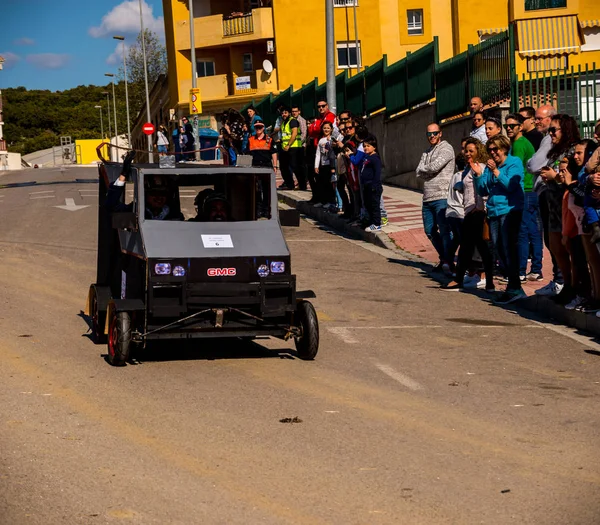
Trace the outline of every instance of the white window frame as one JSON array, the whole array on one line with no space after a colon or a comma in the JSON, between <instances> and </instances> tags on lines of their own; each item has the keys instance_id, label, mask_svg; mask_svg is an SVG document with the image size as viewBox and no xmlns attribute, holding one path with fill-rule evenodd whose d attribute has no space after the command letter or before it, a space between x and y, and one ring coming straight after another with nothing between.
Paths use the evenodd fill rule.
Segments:
<instances>
[{"instance_id":1,"label":"white window frame","mask_svg":"<svg viewBox=\"0 0 600 525\"><path fill-rule=\"evenodd\" d=\"M600 80L593 79L591 80L579 80L577 93L578 95L578 100L581 114L580 117L580 121L585 123L587 122L596 121L600 116ZM593 91L594 85L595 84L596 95L595 99ZM583 88L586 88L586 96L583 96ZM591 94L588 95L587 91L591 91ZM589 119L593 115L595 119ZM590 110L590 114L588 116L588 109Z\"/></svg>"},{"instance_id":2,"label":"white window frame","mask_svg":"<svg viewBox=\"0 0 600 525\"><path fill-rule=\"evenodd\" d=\"M333 0L334 6L335 7L343 8L348 7L354 7L354 6L358 7L358 0Z\"/></svg>"},{"instance_id":3,"label":"white window frame","mask_svg":"<svg viewBox=\"0 0 600 525\"><path fill-rule=\"evenodd\" d=\"M253 57L252 53L244 53L243 56L243 72L245 73L249 73L254 72ZM249 63L250 67L248 70L246 60L247 57L249 57L250 65Z\"/></svg>"},{"instance_id":4,"label":"white window frame","mask_svg":"<svg viewBox=\"0 0 600 525\"><path fill-rule=\"evenodd\" d=\"M424 14L422 9L407 9L407 28L409 36L420 36L424 34L423 21ZM417 13L420 17L414 17ZM414 31L419 31L418 33Z\"/></svg>"},{"instance_id":5,"label":"white window frame","mask_svg":"<svg viewBox=\"0 0 600 525\"><path fill-rule=\"evenodd\" d=\"M356 69L359 65L355 63L350 63L350 58L349 49L356 49L356 41L349 42L339 41L336 44L336 51L342 50L346 50L346 54L348 61L348 65L344 65L340 64L339 57L339 53L336 53L337 67L339 69ZM362 63L362 57L361 55L362 51L361 40L358 43L358 50L356 58L359 64Z\"/></svg>"},{"instance_id":6,"label":"white window frame","mask_svg":"<svg viewBox=\"0 0 600 525\"><path fill-rule=\"evenodd\" d=\"M216 65L214 60L212 59L201 59L196 61L196 77L199 78L203 78L207 77L216 76ZM212 63L213 69L213 74L211 75L207 75L206 72L206 64L209 64ZM205 73L204 75L200 75L200 70L199 66L200 64L204 64L203 68Z\"/></svg>"}]
</instances>

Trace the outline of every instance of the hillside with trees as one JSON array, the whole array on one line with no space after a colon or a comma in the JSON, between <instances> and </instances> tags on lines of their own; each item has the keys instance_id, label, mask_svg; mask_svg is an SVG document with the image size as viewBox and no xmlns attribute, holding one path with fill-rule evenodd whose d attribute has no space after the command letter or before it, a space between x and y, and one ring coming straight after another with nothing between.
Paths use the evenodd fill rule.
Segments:
<instances>
[{"instance_id":1,"label":"hillside with trees","mask_svg":"<svg viewBox=\"0 0 600 525\"><path fill-rule=\"evenodd\" d=\"M65 91L29 90L23 87L2 89L4 124L4 135L9 151L25 154L59 145L61 136L70 136L72 140L97 138L101 136L100 110L95 108L96 104L102 106L102 115L105 136L108 136L107 96L102 93L109 91L111 127L114 135L114 117L112 87L110 83L104 86L79 86ZM129 50L127 58L130 113L132 123L145 103L145 94L140 35L135 43ZM149 83L151 88L159 75L167 70L166 51L154 33L146 30L146 48L149 66ZM120 81L115 84L115 94L117 102L117 126L120 134L127 131L124 75L121 66L119 73Z\"/></svg>"}]
</instances>

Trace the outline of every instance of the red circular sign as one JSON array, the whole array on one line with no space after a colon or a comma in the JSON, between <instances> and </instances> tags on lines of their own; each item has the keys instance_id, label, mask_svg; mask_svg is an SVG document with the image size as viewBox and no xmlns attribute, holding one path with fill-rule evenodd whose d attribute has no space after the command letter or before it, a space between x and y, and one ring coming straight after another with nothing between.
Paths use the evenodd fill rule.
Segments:
<instances>
[{"instance_id":1,"label":"red circular sign","mask_svg":"<svg viewBox=\"0 0 600 525\"><path fill-rule=\"evenodd\" d=\"M144 133L147 135L152 135L155 131L155 126L151 123L145 123L142 128L143 133Z\"/></svg>"}]
</instances>

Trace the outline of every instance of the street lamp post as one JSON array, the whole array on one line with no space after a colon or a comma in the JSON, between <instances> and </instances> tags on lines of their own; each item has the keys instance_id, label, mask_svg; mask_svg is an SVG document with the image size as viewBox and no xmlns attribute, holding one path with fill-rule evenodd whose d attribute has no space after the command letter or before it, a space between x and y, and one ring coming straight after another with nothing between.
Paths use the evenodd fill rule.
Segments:
<instances>
[{"instance_id":1,"label":"street lamp post","mask_svg":"<svg viewBox=\"0 0 600 525\"><path fill-rule=\"evenodd\" d=\"M144 71L146 102L147 118L147 122L151 122L151 116L149 94L148 78L147 63L145 45L145 33L143 20L142 5L142 0L139 0L140 19L141 25L141 37ZM153 153L152 138L150 134L147 137L149 160L150 163L153 163Z\"/></svg>"},{"instance_id":2,"label":"street lamp post","mask_svg":"<svg viewBox=\"0 0 600 525\"><path fill-rule=\"evenodd\" d=\"M105 73L105 76L111 78L112 87L113 95L113 104L114 118L115 140L115 144L118 148L118 139L117 122L116 99L115 95L114 74L110 73ZM117 152L117 160L118 158L118 150Z\"/></svg>"},{"instance_id":3,"label":"street lamp post","mask_svg":"<svg viewBox=\"0 0 600 525\"><path fill-rule=\"evenodd\" d=\"M189 14L190 18L189 22L190 30L191 59L192 71L192 88L197 88L197 68L195 46L194 16L193 5L193 0L189 0L188 4L189 6ZM198 162L200 160L199 143L199 139L198 120L197 115L194 115L193 128L194 143L195 143L194 149L196 149L195 158Z\"/></svg>"},{"instance_id":4,"label":"street lamp post","mask_svg":"<svg viewBox=\"0 0 600 525\"><path fill-rule=\"evenodd\" d=\"M101 94L106 95L107 99L107 105L108 125L108 136L110 142L112 134L111 128L110 111L110 105L109 92L105 91Z\"/></svg>"},{"instance_id":5,"label":"street lamp post","mask_svg":"<svg viewBox=\"0 0 600 525\"><path fill-rule=\"evenodd\" d=\"M123 47L123 54L124 76L125 90L126 104L127 126L128 140L129 148L132 148L131 140L130 121L129 101L128 96L128 84L127 75L126 56L125 37L121 36L113 36L114 39L122 41Z\"/></svg>"},{"instance_id":6,"label":"street lamp post","mask_svg":"<svg viewBox=\"0 0 600 525\"><path fill-rule=\"evenodd\" d=\"M334 21L334 9L333 0L325 0L326 18L326 70L327 74L326 87L326 91L327 101L330 109L333 113L337 113L336 102L336 89L335 66L335 50Z\"/></svg>"},{"instance_id":7,"label":"street lamp post","mask_svg":"<svg viewBox=\"0 0 600 525\"><path fill-rule=\"evenodd\" d=\"M102 111L102 107L101 105L97 105L96 104L95 109L99 109L101 125L101 136L102 140L104 140L103 121Z\"/></svg>"}]
</instances>

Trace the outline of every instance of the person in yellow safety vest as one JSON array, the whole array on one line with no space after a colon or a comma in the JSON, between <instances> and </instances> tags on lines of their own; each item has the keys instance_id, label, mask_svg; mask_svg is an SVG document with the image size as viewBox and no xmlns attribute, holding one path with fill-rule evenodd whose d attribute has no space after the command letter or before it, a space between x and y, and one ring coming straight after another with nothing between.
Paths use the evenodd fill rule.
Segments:
<instances>
[{"instance_id":1,"label":"person in yellow safety vest","mask_svg":"<svg viewBox=\"0 0 600 525\"><path fill-rule=\"evenodd\" d=\"M280 164L283 183L278 189L285 190L293 190L295 186L293 176L295 174L298 184L299 190L306 190L306 168L304 158L304 150L301 135L300 125L297 119L291 117L290 107L283 107L281 113L283 121L281 129L282 137L280 156Z\"/></svg>"}]
</instances>

